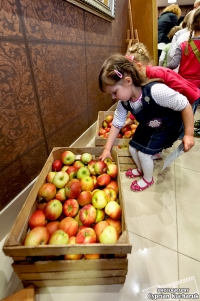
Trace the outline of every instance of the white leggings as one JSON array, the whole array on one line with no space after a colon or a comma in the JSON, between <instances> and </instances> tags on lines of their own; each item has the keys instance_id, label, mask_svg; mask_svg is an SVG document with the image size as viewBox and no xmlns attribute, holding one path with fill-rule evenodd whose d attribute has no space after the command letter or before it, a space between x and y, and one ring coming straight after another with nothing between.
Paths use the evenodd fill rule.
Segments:
<instances>
[{"instance_id":1,"label":"white leggings","mask_svg":"<svg viewBox=\"0 0 200 301\"><path fill-rule=\"evenodd\" d=\"M146 154L136 149L129 145L129 150L131 154L133 159L135 162L137 166L137 168L142 174L143 172L143 176L147 182L151 181L153 176L154 163L152 157L152 155Z\"/></svg>"}]
</instances>

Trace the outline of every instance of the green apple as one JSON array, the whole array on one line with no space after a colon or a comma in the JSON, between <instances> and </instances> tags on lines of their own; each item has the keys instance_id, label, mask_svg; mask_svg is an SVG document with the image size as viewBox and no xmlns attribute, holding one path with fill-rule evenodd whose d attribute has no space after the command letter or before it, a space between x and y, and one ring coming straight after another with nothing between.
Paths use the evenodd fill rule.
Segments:
<instances>
[{"instance_id":1,"label":"green apple","mask_svg":"<svg viewBox=\"0 0 200 301\"><path fill-rule=\"evenodd\" d=\"M58 171L60 172L57 172L53 179L53 184L58 188L64 188L65 186L69 181L69 177L68 173L63 171Z\"/></svg>"},{"instance_id":2,"label":"green apple","mask_svg":"<svg viewBox=\"0 0 200 301\"><path fill-rule=\"evenodd\" d=\"M99 190L96 190L92 196L92 202L93 206L97 209L101 209L105 208L105 207L107 204L107 197L106 193L102 190L98 189Z\"/></svg>"},{"instance_id":3,"label":"green apple","mask_svg":"<svg viewBox=\"0 0 200 301\"><path fill-rule=\"evenodd\" d=\"M65 245L69 243L69 237L67 233L62 230L59 229L54 232L53 233L50 237L48 244L51 245Z\"/></svg>"},{"instance_id":4,"label":"green apple","mask_svg":"<svg viewBox=\"0 0 200 301\"><path fill-rule=\"evenodd\" d=\"M80 159L84 164L88 164L91 160L92 162L93 157L90 153L83 153L80 158Z\"/></svg>"},{"instance_id":5,"label":"green apple","mask_svg":"<svg viewBox=\"0 0 200 301\"><path fill-rule=\"evenodd\" d=\"M85 167L81 167L77 172L77 179L79 179L79 180L86 176L90 176L90 172L87 166L83 166Z\"/></svg>"},{"instance_id":6,"label":"green apple","mask_svg":"<svg viewBox=\"0 0 200 301\"><path fill-rule=\"evenodd\" d=\"M99 239L100 243L107 244L115 244L117 241L119 237L119 234L116 228L117 227L115 227L111 225L107 226L102 230L102 231L99 237Z\"/></svg>"}]
</instances>

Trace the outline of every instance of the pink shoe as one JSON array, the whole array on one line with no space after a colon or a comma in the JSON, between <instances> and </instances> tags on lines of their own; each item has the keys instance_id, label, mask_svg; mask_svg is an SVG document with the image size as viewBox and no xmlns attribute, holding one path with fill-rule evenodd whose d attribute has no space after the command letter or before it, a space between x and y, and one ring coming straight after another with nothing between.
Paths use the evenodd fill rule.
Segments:
<instances>
[{"instance_id":1,"label":"pink shoe","mask_svg":"<svg viewBox=\"0 0 200 301\"><path fill-rule=\"evenodd\" d=\"M126 177L129 178L135 178L143 175L137 168L138 175L134 175L132 172L132 169L131 168L127 170L125 174Z\"/></svg>"},{"instance_id":2,"label":"pink shoe","mask_svg":"<svg viewBox=\"0 0 200 301\"><path fill-rule=\"evenodd\" d=\"M154 180L153 177L151 182L147 182L144 178L144 177L142 178L143 180L147 185L143 187L141 187L138 185L138 181L134 180L136 181L133 181L130 187L131 190L135 192L139 192L144 190L153 185L154 184Z\"/></svg>"}]
</instances>

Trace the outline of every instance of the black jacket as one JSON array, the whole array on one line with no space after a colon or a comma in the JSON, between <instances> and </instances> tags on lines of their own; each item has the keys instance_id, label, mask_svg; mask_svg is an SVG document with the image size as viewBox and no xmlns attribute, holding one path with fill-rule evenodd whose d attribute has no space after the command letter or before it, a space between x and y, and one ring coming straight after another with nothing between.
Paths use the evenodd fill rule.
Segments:
<instances>
[{"instance_id":1,"label":"black jacket","mask_svg":"<svg viewBox=\"0 0 200 301\"><path fill-rule=\"evenodd\" d=\"M171 12L165 12L163 13L162 13L158 20L158 43L162 43L160 42L166 43L166 44L171 42L167 36L167 35L169 32L173 27L178 25L178 19L177 15Z\"/></svg>"}]
</instances>

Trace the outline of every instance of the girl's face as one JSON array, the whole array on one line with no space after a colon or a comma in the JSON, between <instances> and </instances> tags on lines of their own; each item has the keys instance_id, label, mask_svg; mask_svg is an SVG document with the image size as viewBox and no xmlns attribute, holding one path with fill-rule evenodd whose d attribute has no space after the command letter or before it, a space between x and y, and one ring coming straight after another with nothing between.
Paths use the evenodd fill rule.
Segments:
<instances>
[{"instance_id":1,"label":"girl's face","mask_svg":"<svg viewBox=\"0 0 200 301\"><path fill-rule=\"evenodd\" d=\"M114 99L120 100L122 101L126 101L132 98L136 98L135 97L137 93L137 87L134 86L132 82L132 80L125 80L127 79L126 77L123 81L123 82L118 83L112 86L106 86L105 91L106 92L111 94L113 100Z\"/></svg>"}]
</instances>

